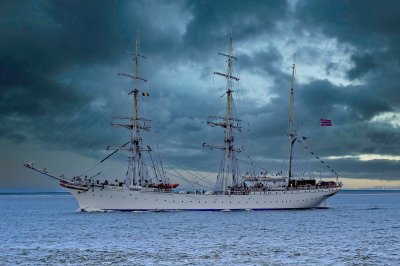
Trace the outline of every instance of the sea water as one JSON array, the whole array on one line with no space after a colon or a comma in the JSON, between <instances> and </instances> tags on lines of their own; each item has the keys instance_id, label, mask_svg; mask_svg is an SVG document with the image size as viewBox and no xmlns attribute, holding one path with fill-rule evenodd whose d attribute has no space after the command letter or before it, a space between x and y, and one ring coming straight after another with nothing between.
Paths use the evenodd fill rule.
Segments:
<instances>
[{"instance_id":1,"label":"sea water","mask_svg":"<svg viewBox=\"0 0 400 266\"><path fill-rule=\"evenodd\" d=\"M348 265L361 264L400 265L400 192L370 191L354 191L352 192L341 192L328 200L329 209L320 209L289 211L182 212L80 212L76 201L69 195L0 195L0 265L279 265L283 264L302 265Z\"/></svg>"}]
</instances>

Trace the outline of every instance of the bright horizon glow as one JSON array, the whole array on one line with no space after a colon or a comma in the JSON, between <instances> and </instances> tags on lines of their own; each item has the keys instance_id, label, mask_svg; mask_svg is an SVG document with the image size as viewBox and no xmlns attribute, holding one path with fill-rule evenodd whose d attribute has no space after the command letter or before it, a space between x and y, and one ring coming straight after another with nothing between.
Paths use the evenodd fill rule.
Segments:
<instances>
[{"instance_id":1,"label":"bright horizon glow","mask_svg":"<svg viewBox=\"0 0 400 266\"><path fill-rule=\"evenodd\" d=\"M344 178L339 178L339 181L343 182L343 189L400 189L400 180L390 180L370 179L366 179Z\"/></svg>"},{"instance_id":2,"label":"bright horizon glow","mask_svg":"<svg viewBox=\"0 0 400 266\"><path fill-rule=\"evenodd\" d=\"M360 161L382 160L399 161L400 161L400 156L387 155L377 154L361 154L359 155L352 155L336 156L332 156L324 157L324 158L332 160L345 159L349 159L349 158L353 159L357 159Z\"/></svg>"}]
</instances>

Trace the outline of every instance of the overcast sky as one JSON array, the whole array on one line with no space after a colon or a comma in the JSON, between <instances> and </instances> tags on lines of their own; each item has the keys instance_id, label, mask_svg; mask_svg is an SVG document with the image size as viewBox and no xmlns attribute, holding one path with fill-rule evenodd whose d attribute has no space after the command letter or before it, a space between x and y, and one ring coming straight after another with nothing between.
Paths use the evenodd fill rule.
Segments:
<instances>
[{"instance_id":1,"label":"overcast sky","mask_svg":"<svg viewBox=\"0 0 400 266\"><path fill-rule=\"evenodd\" d=\"M132 60L121 51L133 51L136 32L141 35L141 52L148 57L140 62L140 75L149 80L141 89L150 93L150 97L141 98L143 116L152 120L152 132L147 138L157 146L166 167L216 173L221 155L215 151L204 151L200 145L204 142L222 144L223 137L220 131L206 126L207 115L223 115L225 83L223 79L213 75L213 71L226 72L226 62L217 52L227 52L228 37L232 35L235 57L234 74L240 78L240 83L235 85L236 109L244 130L236 137L244 148L243 156L248 159L249 154L262 168L273 169L285 165L288 149L286 133L289 103L290 65L296 63L295 99L296 121L299 135L308 137L308 146L344 178L398 180L400 176L400 1L256 1L0 1L0 168L0 189L53 189L56 184L23 168L22 164L29 160L58 174L82 174L106 155L105 147L121 145L128 140L128 132L110 127L111 117L131 114L132 100L128 95L133 86L131 81L117 76L118 72L132 73ZM320 127L320 118L332 119L332 127ZM119 168L125 158L117 156L111 160Z\"/></svg>"}]
</instances>

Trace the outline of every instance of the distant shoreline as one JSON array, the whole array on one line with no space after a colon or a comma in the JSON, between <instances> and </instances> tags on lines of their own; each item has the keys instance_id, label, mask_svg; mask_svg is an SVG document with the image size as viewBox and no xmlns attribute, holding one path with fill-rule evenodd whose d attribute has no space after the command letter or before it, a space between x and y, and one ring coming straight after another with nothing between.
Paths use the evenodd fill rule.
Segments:
<instances>
[{"instance_id":1,"label":"distant shoreline","mask_svg":"<svg viewBox=\"0 0 400 266\"><path fill-rule=\"evenodd\" d=\"M70 193L68 192L59 191L55 192L54 191L50 192L38 192L20 191L21 192L16 191L12 191L6 192L8 191L2 191L1 193L0 191L0 195L70 195Z\"/></svg>"}]
</instances>

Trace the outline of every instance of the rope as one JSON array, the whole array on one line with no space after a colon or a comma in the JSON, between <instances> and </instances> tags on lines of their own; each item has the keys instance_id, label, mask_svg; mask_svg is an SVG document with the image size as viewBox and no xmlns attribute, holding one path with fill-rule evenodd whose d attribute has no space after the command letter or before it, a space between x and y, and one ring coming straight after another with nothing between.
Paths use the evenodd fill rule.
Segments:
<instances>
[{"instance_id":1,"label":"rope","mask_svg":"<svg viewBox=\"0 0 400 266\"><path fill-rule=\"evenodd\" d=\"M315 153L308 149L310 148L307 147L308 151L309 150L310 154L311 154L318 160L327 168L333 173L336 175L337 179L338 179L339 176L337 172L334 170L322 160L317 156L316 157ZM305 146L304 142L300 141L302 140L297 139L297 142L301 143Z\"/></svg>"},{"instance_id":2,"label":"rope","mask_svg":"<svg viewBox=\"0 0 400 266\"><path fill-rule=\"evenodd\" d=\"M86 108L87 108L88 105L86 105L82 108L80 106L84 104L84 100L88 98L89 94L85 95L83 95L80 101L75 105L74 109L70 112L68 116L69 118L66 123L63 123L58 126L53 132L52 134L49 134L49 138L44 141L48 144L50 144L54 139L59 132L60 131L66 129L79 114ZM77 112L78 108L79 106L79 112Z\"/></svg>"},{"instance_id":3,"label":"rope","mask_svg":"<svg viewBox=\"0 0 400 266\"><path fill-rule=\"evenodd\" d=\"M213 188L205 185L199 184L201 183L191 181L183 177L174 169L171 169L177 173L177 175L175 175L171 173L166 171L166 173L170 175L178 178L190 183L202 186L203 187L210 189L211 189ZM148 165L147 165L143 163L144 165L148 167L153 167Z\"/></svg>"},{"instance_id":4,"label":"rope","mask_svg":"<svg viewBox=\"0 0 400 266\"><path fill-rule=\"evenodd\" d=\"M211 181L207 179L203 179L197 176L188 170L174 166L172 163L169 163L177 174L178 172L174 169L177 168L180 170L181 170L185 171L194 176L194 177L199 179L211 186L215 186L214 185ZM192 182L198 184L200 183L196 180L196 182Z\"/></svg>"}]
</instances>

